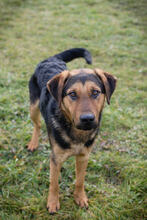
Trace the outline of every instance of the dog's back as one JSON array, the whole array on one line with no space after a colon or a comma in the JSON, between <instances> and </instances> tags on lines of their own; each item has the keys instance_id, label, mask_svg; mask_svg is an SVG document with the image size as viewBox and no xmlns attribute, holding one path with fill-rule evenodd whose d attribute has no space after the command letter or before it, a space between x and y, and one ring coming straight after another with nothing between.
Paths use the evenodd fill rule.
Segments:
<instances>
[{"instance_id":1,"label":"dog's back","mask_svg":"<svg viewBox=\"0 0 147 220\"><path fill-rule=\"evenodd\" d=\"M57 74L58 74L67 69L66 64L68 62L73 60L74 59L82 57L85 59L88 64L91 64L92 62L92 58L90 52L83 48L72 48L74 49L70 49L51 57L39 63L35 71L30 80L29 85L30 95L30 99L31 103L33 103L40 97L41 91L44 87L46 87L47 82L54 76Z\"/></svg>"},{"instance_id":2,"label":"dog's back","mask_svg":"<svg viewBox=\"0 0 147 220\"><path fill-rule=\"evenodd\" d=\"M85 59L88 64L92 64L92 59L91 55L89 51L83 48L73 48L60 53L53 56L41 62L37 65L36 69L29 82L30 105L30 111L31 119L33 120L34 124L34 130L33 134L32 139L28 145L28 150L32 151L36 149L38 145L38 138L40 131L40 110L46 122L48 119L47 110L47 106L51 103L53 108L57 108L57 104L54 99L49 92L47 88L47 83L51 78L67 69L66 64L68 62L74 59L79 58L81 57Z\"/></svg>"}]
</instances>

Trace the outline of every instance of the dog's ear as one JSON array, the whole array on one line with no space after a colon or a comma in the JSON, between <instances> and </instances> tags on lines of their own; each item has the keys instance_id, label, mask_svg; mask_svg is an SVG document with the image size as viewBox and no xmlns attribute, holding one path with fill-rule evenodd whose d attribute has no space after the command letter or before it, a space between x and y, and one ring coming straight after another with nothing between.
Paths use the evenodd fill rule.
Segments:
<instances>
[{"instance_id":1,"label":"dog's ear","mask_svg":"<svg viewBox=\"0 0 147 220\"><path fill-rule=\"evenodd\" d=\"M111 96L113 93L115 89L116 85L116 81L117 81L116 77L115 77L112 75L108 73L103 71L104 70L99 69L95 69L95 72L97 76L99 76L102 81L104 85L106 95L107 103L110 104L110 100Z\"/></svg>"},{"instance_id":2,"label":"dog's ear","mask_svg":"<svg viewBox=\"0 0 147 220\"><path fill-rule=\"evenodd\" d=\"M52 96L54 97L59 104L59 105L61 104L62 96L62 91L65 83L69 76L69 71L66 70L64 71L59 74L55 76L50 80L47 83L47 87Z\"/></svg>"}]
</instances>

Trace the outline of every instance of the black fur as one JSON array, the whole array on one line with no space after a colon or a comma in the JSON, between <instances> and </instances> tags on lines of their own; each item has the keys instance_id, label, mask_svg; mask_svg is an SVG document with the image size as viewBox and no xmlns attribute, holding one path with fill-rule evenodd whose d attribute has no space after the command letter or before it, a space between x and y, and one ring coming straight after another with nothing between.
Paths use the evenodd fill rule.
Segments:
<instances>
[{"instance_id":1,"label":"black fur","mask_svg":"<svg viewBox=\"0 0 147 220\"><path fill-rule=\"evenodd\" d=\"M29 87L30 97L30 101L31 103L35 103L36 100L39 99L40 95L41 92L37 82L37 79L35 75L33 75L30 80L29 83Z\"/></svg>"},{"instance_id":2,"label":"black fur","mask_svg":"<svg viewBox=\"0 0 147 220\"><path fill-rule=\"evenodd\" d=\"M40 101L39 106L42 114L46 123L47 131L48 129L48 134L52 135L60 147L64 149L70 149L70 142L77 143L76 137L74 137L71 127L71 123L67 121L65 117L60 110L58 103L54 98L49 92L46 86L47 82L54 76L58 74L67 69L65 61L66 63L76 58L83 57L89 65L92 61L91 54L86 50L82 48L75 48L63 52L47 59L39 63L33 75L30 80L29 85L30 97L30 101L32 104L39 99ZM71 81L67 82L67 88L72 83L77 80L82 80L83 84L88 79L98 83L98 84L103 90L103 85L100 79L99 79L93 75L88 74L87 76L79 76L79 78L73 77ZM94 139L89 136L86 141L85 146L89 147L93 143ZM70 141L65 141L65 134ZM84 141L79 139L78 142L82 142Z\"/></svg>"},{"instance_id":3,"label":"black fur","mask_svg":"<svg viewBox=\"0 0 147 220\"><path fill-rule=\"evenodd\" d=\"M71 52L71 50L67 50L59 54L55 55L56 58L61 59L65 62L67 63L68 62L76 58L78 58L83 57L86 61L88 64L92 64L92 58L90 53L88 52L90 51L88 51L83 48L73 48Z\"/></svg>"},{"instance_id":4,"label":"black fur","mask_svg":"<svg viewBox=\"0 0 147 220\"><path fill-rule=\"evenodd\" d=\"M93 143L95 138L91 138L93 139L88 140L85 144L86 147L90 147Z\"/></svg>"},{"instance_id":5,"label":"black fur","mask_svg":"<svg viewBox=\"0 0 147 220\"><path fill-rule=\"evenodd\" d=\"M86 61L87 63L91 64L92 62L91 54L86 49L82 48L72 48L74 49L67 50L61 53L51 57L39 63L33 75L30 80L29 85L30 95L30 99L31 103L34 103L40 96L42 92L42 89L47 87L46 86L47 82L54 76L60 73L65 70L67 70L66 63L76 58L83 57Z\"/></svg>"},{"instance_id":6,"label":"black fur","mask_svg":"<svg viewBox=\"0 0 147 220\"><path fill-rule=\"evenodd\" d=\"M107 78L109 85L110 90L109 99L110 99L115 89L116 85L116 79L115 79L109 75L105 75L107 76Z\"/></svg>"},{"instance_id":7,"label":"black fur","mask_svg":"<svg viewBox=\"0 0 147 220\"><path fill-rule=\"evenodd\" d=\"M56 141L59 145L60 146L64 149L70 149L70 143L64 140L64 138L62 138L62 130L58 131L57 129L53 128L52 131L52 133Z\"/></svg>"},{"instance_id":8,"label":"black fur","mask_svg":"<svg viewBox=\"0 0 147 220\"><path fill-rule=\"evenodd\" d=\"M62 96L63 98L66 94L66 91L75 83L78 81L82 82L83 86L84 85L86 81L92 81L96 83L101 89L102 93L106 92L105 91L104 86L101 80L96 75L92 74L86 74L82 72L78 74L69 78L65 84L64 88L63 89Z\"/></svg>"},{"instance_id":9,"label":"black fur","mask_svg":"<svg viewBox=\"0 0 147 220\"><path fill-rule=\"evenodd\" d=\"M98 127L96 128L94 137L90 139L87 141L86 140L85 147L90 147L93 143L99 131L101 119L102 117L102 112L99 113L98 123Z\"/></svg>"}]
</instances>

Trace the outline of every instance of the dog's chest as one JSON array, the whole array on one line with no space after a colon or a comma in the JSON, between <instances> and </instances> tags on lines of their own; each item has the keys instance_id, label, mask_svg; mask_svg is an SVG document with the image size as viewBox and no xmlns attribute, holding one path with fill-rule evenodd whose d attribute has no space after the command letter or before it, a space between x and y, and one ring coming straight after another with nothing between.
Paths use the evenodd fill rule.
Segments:
<instances>
[{"instance_id":1,"label":"dog's chest","mask_svg":"<svg viewBox=\"0 0 147 220\"><path fill-rule=\"evenodd\" d=\"M70 142L70 151L72 155L86 154L84 153L87 152L88 148L92 147L96 134L96 130L95 132L89 133L88 132L83 134L82 132L77 134L76 132L73 132L73 136L72 137L68 137L70 136L64 134L64 138L68 141ZM91 144L88 146L86 146L87 141L88 142L91 142ZM92 140L92 142L90 141Z\"/></svg>"},{"instance_id":2,"label":"dog's chest","mask_svg":"<svg viewBox=\"0 0 147 220\"><path fill-rule=\"evenodd\" d=\"M73 155L75 155L84 154L85 152L85 148L84 144L71 144L71 151Z\"/></svg>"}]
</instances>

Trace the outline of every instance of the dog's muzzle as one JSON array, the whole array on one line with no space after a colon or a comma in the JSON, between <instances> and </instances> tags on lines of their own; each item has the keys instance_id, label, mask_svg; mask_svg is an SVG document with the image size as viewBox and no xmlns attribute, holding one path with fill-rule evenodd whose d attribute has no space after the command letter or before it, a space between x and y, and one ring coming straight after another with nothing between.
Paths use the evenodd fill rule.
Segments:
<instances>
[{"instance_id":1,"label":"dog's muzzle","mask_svg":"<svg viewBox=\"0 0 147 220\"><path fill-rule=\"evenodd\" d=\"M83 130L89 130L93 129L97 127L95 120L95 118L94 114L90 113L86 113L88 114L82 114L80 117L80 122L77 126L78 129Z\"/></svg>"}]
</instances>

